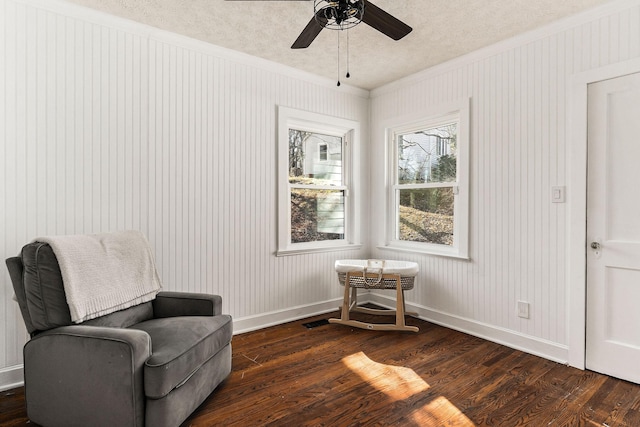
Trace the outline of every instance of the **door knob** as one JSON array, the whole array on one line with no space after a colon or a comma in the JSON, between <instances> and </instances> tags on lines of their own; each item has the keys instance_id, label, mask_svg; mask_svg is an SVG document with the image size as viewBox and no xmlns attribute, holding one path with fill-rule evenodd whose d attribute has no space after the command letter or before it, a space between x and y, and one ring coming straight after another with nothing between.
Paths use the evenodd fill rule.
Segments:
<instances>
[{"instance_id":1,"label":"door knob","mask_svg":"<svg viewBox=\"0 0 640 427\"><path fill-rule=\"evenodd\" d=\"M599 242L593 241L590 245L591 248L595 250L599 250L601 246Z\"/></svg>"}]
</instances>

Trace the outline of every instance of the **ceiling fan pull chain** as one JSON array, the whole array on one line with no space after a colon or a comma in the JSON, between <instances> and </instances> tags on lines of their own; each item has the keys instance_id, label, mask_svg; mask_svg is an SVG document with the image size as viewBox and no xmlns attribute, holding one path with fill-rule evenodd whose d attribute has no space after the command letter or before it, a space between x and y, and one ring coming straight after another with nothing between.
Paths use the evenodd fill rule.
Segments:
<instances>
[{"instance_id":1,"label":"ceiling fan pull chain","mask_svg":"<svg viewBox=\"0 0 640 427\"><path fill-rule=\"evenodd\" d=\"M346 74L346 78L350 78L349 65L350 52L349 47L349 33L347 30L347 58L346 62L347 62Z\"/></svg>"},{"instance_id":2,"label":"ceiling fan pull chain","mask_svg":"<svg viewBox=\"0 0 640 427\"><path fill-rule=\"evenodd\" d=\"M337 86L341 86L340 77L340 33L341 32L337 31L337 75L338 77Z\"/></svg>"}]
</instances>

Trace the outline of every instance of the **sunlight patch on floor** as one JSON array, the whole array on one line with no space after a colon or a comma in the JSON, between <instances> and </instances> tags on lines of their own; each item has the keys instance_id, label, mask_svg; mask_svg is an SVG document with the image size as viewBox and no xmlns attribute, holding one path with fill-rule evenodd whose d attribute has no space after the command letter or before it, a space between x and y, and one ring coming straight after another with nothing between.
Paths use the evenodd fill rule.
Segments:
<instances>
[{"instance_id":1,"label":"sunlight patch on floor","mask_svg":"<svg viewBox=\"0 0 640 427\"><path fill-rule=\"evenodd\" d=\"M404 399L428 389L429 385L411 369L399 366L386 365L373 361L362 352L358 352L342 359L344 364L368 383L377 389L383 392L395 400L399 400Z\"/></svg>"},{"instance_id":2,"label":"sunlight patch on floor","mask_svg":"<svg viewBox=\"0 0 640 427\"><path fill-rule=\"evenodd\" d=\"M406 399L418 393L423 392L430 388L429 384L411 369L405 367L388 365L376 362L372 360L362 352L358 352L346 357L341 360L348 368L373 387L389 396L394 401ZM445 422L451 425L470 427L474 425L457 407L444 397L440 396L432 400L427 404L412 412L410 417L419 425L438 425Z\"/></svg>"},{"instance_id":3,"label":"sunlight patch on floor","mask_svg":"<svg viewBox=\"0 0 640 427\"><path fill-rule=\"evenodd\" d=\"M448 425L464 427L472 427L476 425L460 411L457 407L444 397L440 396L424 406L412 412L411 417L414 422L419 425Z\"/></svg>"}]
</instances>

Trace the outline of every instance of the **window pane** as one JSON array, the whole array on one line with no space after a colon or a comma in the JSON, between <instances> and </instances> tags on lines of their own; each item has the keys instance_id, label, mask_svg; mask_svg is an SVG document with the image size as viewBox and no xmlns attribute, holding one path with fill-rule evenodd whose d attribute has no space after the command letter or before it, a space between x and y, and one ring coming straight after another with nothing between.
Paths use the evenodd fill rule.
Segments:
<instances>
[{"instance_id":1,"label":"window pane","mask_svg":"<svg viewBox=\"0 0 640 427\"><path fill-rule=\"evenodd\" d=\"M457 122L421 131L397 135L398 175L398 184L413 184L437 182L456 182L457 134Z\"/></svg>"},{"instance_id":2,"label":"window pane","mask_svg":"<svg viewBox=\"0 0 640 427\"><path fill-rule=\"evenodd\" d=\"M345 212L344 207L344 192L340 190L317 190L293 188L291 192L291 242L296 243L344 239Z\"/></svg>"},{"instance_id":3,"label":"window pane","mask_svg":"<svg viewBox=\"0 0 640 427\"><path fill-rule=\"evenodd\" d=\"M343 184L342 173L342 138L294 129L289 129L289 183L313 185L332 185L339 186Z\"/></svg>"},{"instance_id":4,"label":"window pane","mask_svg":"<svg viewBox=\"0 0 640 427\"><path fill-rule=\"evenodd\" d=\"M399 240L449 245L453 245L453 220L454 196L452 186L440 188L399 190L398 236Z\"/></svg>"}]
</instances>

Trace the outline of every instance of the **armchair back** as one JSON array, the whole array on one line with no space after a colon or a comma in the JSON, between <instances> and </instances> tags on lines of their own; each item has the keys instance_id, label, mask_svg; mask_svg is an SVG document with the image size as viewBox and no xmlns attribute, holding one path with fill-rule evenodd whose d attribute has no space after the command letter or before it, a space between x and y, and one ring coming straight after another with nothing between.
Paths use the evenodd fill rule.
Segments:
<instances>
[{"instance_id":1,"label":"armchair back","mask_svg":"<svg viewBox=\"0 0 640 427\"><path fill-rule=\"evenodd\" d=\"M62 277L56 256L48 243L34 242L24 246L20 257L7 258L6 263L10 273L15 294L28 332L33 336L39 332L62 326L73 324L66 299ZM153 318L152 302L146 302L133 307L83 322L84 325L118 327L125 328L149 319Z\"/></svg>"}]
</instances>

